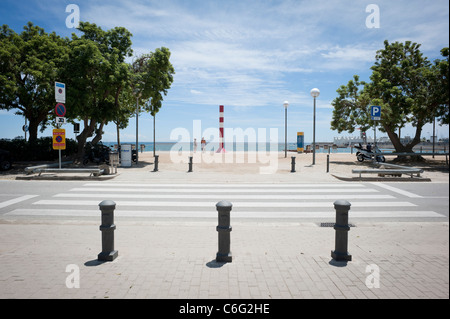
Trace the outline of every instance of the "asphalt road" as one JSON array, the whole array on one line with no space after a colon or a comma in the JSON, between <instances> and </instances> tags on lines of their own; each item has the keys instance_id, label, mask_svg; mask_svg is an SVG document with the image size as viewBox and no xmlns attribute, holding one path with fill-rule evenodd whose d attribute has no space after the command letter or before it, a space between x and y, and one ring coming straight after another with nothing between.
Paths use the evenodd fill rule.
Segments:
<instances>
[{"instance_id":1,"label":"asphalt road","mask_svg":"<svg viewBox=\"0 0 450 319\"><path fill-rule=\"evenodd\" d=\"M208 218L217 218L215 203L221 200L229 200L233 205L231 218L236 219L256 221L299 222L333 222L335 214L332 202L339 199L348 200L352 205L349 214L350 222L384 222L409 221L418 222L449 221L449 183L386 183L351 182L303 184L248 184L244 183L223 185L217 184L178 184L134 183L114 181L91 182L81 181L18 181L0 180L0 220L27 220L48 219L64 221L73 220L98 219L100 215L98 204L103 200L107 199L115 201L117 205L115 215L119 218L135 220L147 219L179 219L193 221Z\"/></svg>"}]
</instances>

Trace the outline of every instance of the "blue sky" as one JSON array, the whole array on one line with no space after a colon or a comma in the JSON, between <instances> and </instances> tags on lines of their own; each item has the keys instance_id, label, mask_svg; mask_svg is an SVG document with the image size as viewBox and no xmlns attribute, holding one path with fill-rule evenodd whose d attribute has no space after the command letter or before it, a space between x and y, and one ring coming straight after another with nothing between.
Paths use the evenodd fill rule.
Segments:
<instances>
[{"instance_id":1,"label":"blue sky","mask_svg":"<svg viewBox=\"0 0 450 319\"><path fill-rule=\"evenodd\" d=\"M80 8L80 20L95 23L106 30L121 25L133 33L133 49L136 56L164 46L172 51L171 61L176 71L173 84L156 119L157 141L170 141L170 134L173 129L181 127L193 132L193 120L202 120L202 130L219 125L219 105L225 105L225 128L279 128L279 141L284 141L284 100L289 101L288 116L288 140L294 143L298 131L305 132L305 142L312 141L313 119L313 100L309 93L312 88L319 87L321 94L317 101L316 120L316 141L332 141L338 134L330 129L332 114L331 102L337 95L336 90L357 74L364 80L369 80L376 51L382 48L385 38L391 42L409 40L422 44L421 50L431 61L440 57L440 49L449 46L449 4L447 0L395 0L327 0L277 0L169 0L161 1L137 0L133 1L117 0L104 1L90 0L0 0L0 24L6 24L19 33L29 20L50 32L54 31L61 36L69 36L77 30L66 27L67 5L75 4ZM12 138L23 135L24 118L5 111L0 111L0 138ZM149 114L139 116L139 141L153 141L153 120ZM379 8L380 28L367 28L366 19L374 12L365 10L372 3ZM136 134L135 119L131 119L129 128L121 131L121 140L133 142ZM105 127L103 141L116 141L115 124ZM449 137L448 127L437 127L437 137ZM425 137L432 135L432 125L427 125L422 132ZM67 137L74 137L72 126L66 125ZM401 135L413 135L414 129L404 128ZM52 131L48 130L39 136L50 136ZM339 136L350 136L344 132Z\"/></svg>"}]
</instances>

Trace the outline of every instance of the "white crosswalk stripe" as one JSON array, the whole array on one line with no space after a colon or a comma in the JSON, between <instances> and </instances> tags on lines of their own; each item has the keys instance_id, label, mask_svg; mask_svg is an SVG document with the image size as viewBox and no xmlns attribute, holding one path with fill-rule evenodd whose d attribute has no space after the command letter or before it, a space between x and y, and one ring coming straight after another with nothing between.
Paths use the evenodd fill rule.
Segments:
<instances>
[{"instance_id":1,"label":"white crosswalk stripe","mask_svg":"<svg viewBox=\"0 0 450 319\"><path fill-rule=\"evenodd\" d=\"M414 203L396 198L394 194L381 194L377 188L366 184L349 184L345 183L325 184L167 184L97 183L93 182L56 194L50 199L37 200L31 204L32 208L22 208L13 210L5 215L58 216L99 216L99 203L104 200L113 200L116 204L115 216L124 217L217 217L215 204L221 200L229 200L233 205L233 218L334 218L335 214L333 202L340 199L348 200L351 204L351 216L361 218L388 218L445 217L433 211L420 210Z\"/></svg>"}]
</instances>

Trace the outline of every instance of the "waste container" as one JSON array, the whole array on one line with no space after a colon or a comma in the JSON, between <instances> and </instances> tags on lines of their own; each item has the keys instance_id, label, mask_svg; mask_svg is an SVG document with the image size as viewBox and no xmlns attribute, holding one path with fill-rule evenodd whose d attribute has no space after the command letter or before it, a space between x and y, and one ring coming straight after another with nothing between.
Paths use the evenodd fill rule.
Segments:
<instances>
[{"instance_id":1,"label":"waste container","mask_svg":"<svg viewBox=\"0 0 450 319\"><path fill-rule=\"evenodd\" d=\"M111 172L116 173L117 173L117 168L119 165L119 153L115 151L111 151L109 154L109 161L111 168Z\"/></svg>"},{"instance_id":2,"label":"waste container","mask_svg":"<svg viewBox=\"0 0 450 319\"><path fill-rule=\"evenodd\" d=\"M132 163L132 145L130 144L122 144L121 147L121 167L131 167Z\"/></svg>"}]
</instances>

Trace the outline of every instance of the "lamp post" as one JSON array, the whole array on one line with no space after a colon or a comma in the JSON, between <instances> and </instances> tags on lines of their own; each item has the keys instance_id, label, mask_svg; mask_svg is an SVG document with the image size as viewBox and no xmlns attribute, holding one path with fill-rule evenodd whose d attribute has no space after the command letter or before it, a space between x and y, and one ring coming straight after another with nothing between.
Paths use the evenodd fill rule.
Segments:
<instances>
[{"instance_id":1,"label":"lamp post","mask_svg":"<svg viewBox=\"0 0 450 319\"><path fill-rule=\"evenodd\" d=\"M138 163L138 127L139 109L139 100L140 94L136 96L136 147L135 145L136 153L136 166ZM132 153L131 155L131 160L132 158Z\"/></svg>"},{"instance_id":2,"label":"lamp post","mask_svg":"<svg viewBox=\"0 0 450 319\"><path fill-rule=\"evenodd\" d=\"M320 93L320 90L316 88L313 88L310 93L311 95L314 99L314 103L313 122L313 161L312 165L315 165L315 154L316 150L315 139L315 135L316 117L316 98L319 97Z\"/></svg>"},{"instance_id":3,"label":"lamp post","mask_svg":"<svg viewBox=\"0 0 450 319\"><path fill-rule=\"evenodd\" d=\"M287 158L287 109L289 105L289 102L287 101L285 101L283 105L284 105L285 111L285 158Z\"/></svg>"}]
</instances>

